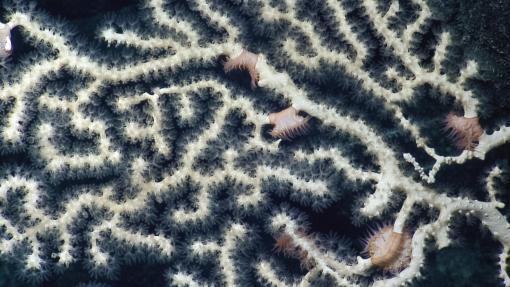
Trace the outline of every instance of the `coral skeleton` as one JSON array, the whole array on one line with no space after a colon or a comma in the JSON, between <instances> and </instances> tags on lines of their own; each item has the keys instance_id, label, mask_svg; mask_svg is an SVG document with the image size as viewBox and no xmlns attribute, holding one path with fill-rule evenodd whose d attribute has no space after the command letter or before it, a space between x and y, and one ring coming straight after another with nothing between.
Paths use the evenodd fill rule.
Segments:
<instances>
[{"instance_id":1,"label":"coral skeleton","mask_svg":"<svg viewBox=\"0 0 510 287\"><path fill-rule=\"evenodd\" d=\"M94 29L71 29L77 23L59 19L28 1L2 1L2 17L9 23L0 25L0 59L16 54L0 71L0 146L0 258L17 267L16 275L24 281L49 287L59 272L73 271L77 265L91 277L114 283L133 261L165 269L160 279L170 286L403 286L428 278L428 254L460 244L454 226L463 222L458 218L472 218L500 248L494 267L494 285L509 286L508 257L510 250L510 227L504 197L507 167L498 157L498 151L509 148L510 126L503 123L509 115L492 114L495 120L486 124L485 112L503 104L490 99L483 89L475 89L482 64L467 54L455 54L456 29L434 15L431 0L402 1L348 0L303 1L291 0L229 1L199 0L180 1L146 0L118 13L109 11L91 20ZM367 257L358 248L327 236L329 230L356 242L371 223L391 222L373 233L367 241ZM445 111L452 111L454 106L465 111L462 115L448 114L446 125L462 152L455 154L438 136ZM248 71L253 90L225 74L237 69ZM17 55L17 43L9 36L14 27L28 47ZM304 138L293 142L268 139L263 130L271 123L271 136L281 139ZM313 135L305 133L309 119L314 118ZM424 46L424 35L433 35L434 40ZM226 55L229 60L221 65L217 60ZM431 107L419 106L430 101Z\"/></svg>"}]
</instances>

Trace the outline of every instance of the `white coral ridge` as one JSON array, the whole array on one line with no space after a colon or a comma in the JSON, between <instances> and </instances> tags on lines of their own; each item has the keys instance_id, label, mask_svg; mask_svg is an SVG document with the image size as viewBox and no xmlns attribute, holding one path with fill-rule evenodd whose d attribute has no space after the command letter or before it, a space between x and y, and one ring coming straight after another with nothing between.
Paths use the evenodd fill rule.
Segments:
<instances>
[{"instance_id":1,"label":"white coral ridge","mask_svg":"<svg viewBox=\"0 0 510 287\"><path fill-rule=\"evenodd\" d=\"M43 166L45 172L55 176L71 172L77 176L122 167L128 174L124 180L135 193L121 200L117 199L125 187L106 184L98 189L85 188L72 193L56 212L49 212L44 204L46 188L36 176L20 170L4 175L0 183L0 201L5 202L14 191L21 197L19 213L29 223L13 220L0 212L0 253L14 255L20 244L28 244L29 253L22 257L27 270L43 270L49 257L40 240L44 234L54 234L58 250L51 257L58 265L67 266L79 260L73 224L92 210L101 210L105 215L99 216L87 230L86 256L92 268L109 269L116 253L104 246L105 239L114 240L121 246L151 250L163 258L171 258L180 244L199 261L210 256L218 267L221 282L204 282L194 271L183 268L169 270L168 279L173 286L242 286L241 268L251 268L261 282L271 286L313 286L316 278L327 276L338 285L354 286L370 280L371 260L357 256L355 260L343 258L300 235L300 222L293 213L285 211L271 215L270 230L284 233L315 262L306 275L297 281L281 275L275 261L263 256L255 258L256 264L239 266L235 255L250 238L251 227L241 219L226 220L220 237L198 238L192 242L175 242L161 229L152 234L126 228L125 216L143 214L152 199L160 202L175 195L183 184L191 183L198 188L192 195L192 206L170 206L165 221L176 229L210 223L215 199L214 186L228 179L245 188L231 195L235 200L229 208L239 209L232 215L249 214L269 200L262 183L270 178L291 185L294 197L320 201L333 196L336 191L320 178L295 173L283 164L254 161L250 171L245 170L237 164L242 156L254 151L273 155L279 152L278 141L270 143L261 136L269 111L259 108L249 97L214 78L200 78L180 84L171 84L141 93L135 90L114 99L113 111L122 121L121 128L88 110L99 97L104 97L104 87L121 85L160 75L194 63L212 66L222 54L233 57L250 48L239 45L241 29L207 0L189 0L190 8L214 29L221 31L222 38L210 42L195 25L199 20L172 16L164 0L145 0L152 22L174 36L142 35L131 27L118 32L110 25L99 31L100 39L110 45L129 46L147 55L143 60L116 66L77 51L64 33L40 20L35 10L13 11L9 16L9 27L20 26L26 37L53 50L51 54L30 60L14 79L0 87L0 102L9 104L2 122L0 138L5 145L23 150L28 141L36 147L30 154ZM269 0L261 0L256 14L267 26L282 20L305 39L313 53L302 54L294 37L283 37L281 52L297 65L314 70L326 63L356 80L364 91L381 100L403 129L409 132L417 146L436 161L428 175L412 154L399 155L386 143L378 132L361 119L354 119L337 108L311 100L307 91L297 85L286 71L278 70L262 53L257 58L258 86L276 98L281 95L297 110L306 112L337 132L348 134L362 143L378 168L369 171L354 164L340 148L318 148L312 151L295 150L292 161L313 163L328 160L352 183L372 183L375 191L363 200L359 213L368 218L378 217L386 211L394 192L406 195L402 207L395 213L394 232L402 232L416 204L425 204L440 211L438 217L432 222L413 227L412 256L409 266L400 272L373 279L372 286L399 286L420 276L425 259L425 241L433 238L440 249L450 244L449 223L453 215L458 212L476 216L503 246L500 257L500 275L506 285L510 285L506 264L510 243L509 223L498 210L505 205L499 201L496 180L503 172L500 167L494 167L487 176L488 201L446 195L443 191L415 180L401 170L400 158L412 164L422 179L431 184L444 164L461 164L472 158L484 159L486 153L510 139L510 127L502 127L491 135L483 134L476 149L456 156L441 156L429 145L417 126L405 117L400 104L412 100L418 87L426 83L464 108L464 117L476 117L480 103L464 83L477 74L477 64L469 59L454 81L440 72L452 39L447 31L441 33L433 59L433 69L425 68L411 51L414 34L423 30L432 13L424 0L412 0L418 9L416 19L399 34L388 25L399 13L398 1L392 1L387 11L382 11L374 0L361 0L363 11L386 46L401 62L412 76L400 74L395 67L387 67L385 77L399 85L399 91L390 90L364 68L369 48L350 22L343 1L325 0L324 9L329 9L339 36L345 40L353 54L329 48L324 35L320 35L315 24L299 17L296 0L283 0L286 4L276 9ZM198 93L213 94L220 105L212 111L206 128L199 130L175 156L175 169L154 177L151 168L152 159L144 154L125 154L115 141L143 144L159 157L172 158L177 151L163 128L166 116L162 101L170 97L178 108L174 118L181 124L193 124L196 111L191 96ZM219 139L231 111L240 111L244 116L243 121L253 129L244 142L231 146L218 154L218 166L210 172L201 172L194 164L213 142ZM52 122L58 117L64 118L66 127L74 136L94 141L95 147L88 154L63 149L57 136L63 123ZM71 95L45 88L45 82L54 78L63 69L87 78ZM134 107L146 103L147 122L137 122ZM57 116L32 119L34 108ZM121 132L114 136L108 131L115 127ZM29 122L34 126L28 138L27 127ZM16 48L7 41L4 48ZM154 53L163 50L169 53Z\"/></svg>"}]
</instances>

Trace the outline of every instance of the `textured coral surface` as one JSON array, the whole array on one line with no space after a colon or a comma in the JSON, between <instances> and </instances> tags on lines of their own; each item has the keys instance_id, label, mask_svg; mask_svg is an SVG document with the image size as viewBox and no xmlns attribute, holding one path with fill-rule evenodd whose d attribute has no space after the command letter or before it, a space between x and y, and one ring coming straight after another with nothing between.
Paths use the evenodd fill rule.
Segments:
<instances>
[{"instance_id":1,"label":"textured coral surface","mask_svg":"<svg viewBox=\"0 0 510 287\"><path fill-rule=\"evenodd\" d=\"M401 286L510 286L508 258L510 250L510 164L510 1L413 0L75 0L0 1L0 286Z\"/></svg>"}]
</instances>

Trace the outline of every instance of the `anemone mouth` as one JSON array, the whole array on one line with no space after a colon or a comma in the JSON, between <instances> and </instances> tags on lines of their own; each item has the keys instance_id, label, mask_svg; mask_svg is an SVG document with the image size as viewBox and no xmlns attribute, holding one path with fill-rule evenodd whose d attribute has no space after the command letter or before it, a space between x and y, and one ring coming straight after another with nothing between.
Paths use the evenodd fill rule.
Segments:
<instances>
[{"instance_id":1,"label":"anemone mouth","mask_svg":"<svg viewBox=\"0 0 510 287\"><path fill-rule=\"evenodd\" d=\"M223 64L224 72L228 73L234 70L244 70L248 72L250 76L251 80L251 87L253 88L257 87L258 82L259 78L259 74L256 68L257 61L258 59L258 55L245 50L243 50L239 55L228 60Z\"/></svg>"},{"instance_id":2,"label":"anemone mouth","mask_svg":"<svg viewBox=\"0 0 510 287\"><path fill-rule=\"evenodd\" d=\"M310 117L304 117L299 115L297 109L290 107L277 113L273 113L269 114L269 121L274 127L270 134L274 137L283 139L290 140L307 132L309 126L308 123Z\"/></svg>"},{"instance_id":3,"label":"anemone mouth","mask_svg":"<svg viewBox=\"0 0 510 287\"><path fill-rule=\"evenodd\" d=\"M370 257L370 259L373 265L382 269L388 272L395 273L405 268L409 265L411 259L412 247L411 245L412 241L411 235L407 232L400 233L393 231L393 225L386 225L373 232L366 241L366 250Z\"/></svg>"},{"instance_id":4,"label":"anemone mouth","mask_svg":"<svg viewBox=\"0 0 510 287\"><path fill-rule=\"evenodd\" d=\"M483 133L484 132L481 126L480 126L478 117L468 118L453 113L449 113L445 120L445 130L449 131L449 136L454 142L456 147L461 150L474 150L478 144L478 140Z\"/></svg>"}]
</instances>

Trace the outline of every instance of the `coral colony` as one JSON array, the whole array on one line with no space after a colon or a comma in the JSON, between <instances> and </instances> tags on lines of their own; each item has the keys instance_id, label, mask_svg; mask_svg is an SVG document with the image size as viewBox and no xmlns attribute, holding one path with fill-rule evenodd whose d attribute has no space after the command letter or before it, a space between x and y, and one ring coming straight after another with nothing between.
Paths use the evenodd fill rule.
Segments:
<instances>
[{"instance_id":1,"label":"coral colony","mask_svg":"<svg viewBox=\"0 0 510 287\"><path fill-rule=\"evenodd\" d=\"M320 4L324 18L304 17L305 4L298 0L232 2L246 15L257 20L261 35L287 31L286 37L278 37L277 51L269 51L249 39L250 28L219 1L191 0L180 3L161 0L145 0L138 22L112 14L99 27L93 40L85 40L67 29L64 20L56 20L32 6L5 3L5 24L0 24L0 56L4 62L0 94L2 155L14 157L3 165L0 186L0 251L2 258L16 265L23 280L37 284L75 264L87 270L92 278L114 280L122 267L134 260L166 263L168 286L395 286L399 286L425 276L427 253L456 244L453 225L460 215L478 219L480 228L488 231L501 247L497 260L500 285L510 285L506 262L510 247L510 224L501 212L500 185L506 167L496 162L486 171L484 196L444 191L438 176L475 161L484 161L487 154L510 140L510 127L503 125L488 134L480 123L481 97L468 84L479 73L476 60L464 59L453 77L443 66L454 44L447 25L438 32L429 63L424 62L415 40L428 29L432 12L426 0L413 0L409 7L399 7L399 1L358 0L354 1L323 0ZM435 91L448 108L439 119L448 148L438 149L428 135L428 128L418 125L407 106L420 98L423 85ZM344 244L351 234L331 236L310 224L311 215L339 206L352 206L353 227L369 234L352 239L365 244ZM335 81L343 81L346 88L327 96L304 78L329 72ZM350 88L368 99L356 110L343 103ZM22 42L35 48L13 60L18 43L10 39L14 26ZM392 124L408 144L401 144L385 135L387 128L377 122ZM399 18L411 9L414 16L401 23ZM95 41L96 46L87 48L88 41ZM384 55L376 62L373 54ZM351 199L341 197L351 192Z\"/></svg>"}]
</instances>

